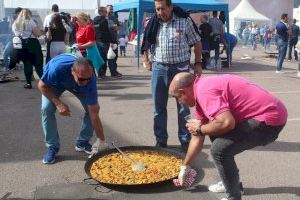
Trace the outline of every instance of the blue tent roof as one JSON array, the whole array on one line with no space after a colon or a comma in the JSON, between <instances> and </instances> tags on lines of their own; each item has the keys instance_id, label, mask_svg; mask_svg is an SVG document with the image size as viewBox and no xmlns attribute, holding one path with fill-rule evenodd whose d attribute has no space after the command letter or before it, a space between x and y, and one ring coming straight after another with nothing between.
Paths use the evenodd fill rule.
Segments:
<instances>
[{"instance_id":1,"label":"blue tent roof","mask_svg":"<svg viewBox=\"0 0 300 200\"><path fill-rule=\"evenodd\" d=\"M186 10L197 11L224 11L227 23L227 31L229 31L229 17L228 4L226 3L219 2L215 0L172 0L172 4L176 5ZM142 30L143 18L145 12L154 13L155 11L154 5L154 1L152 0L124 0L124 1L117 3L113 4L114 11L121 11L128 10L133 8L137 9L138 22L137 23L138 31L137 29L138 41L138 50L140 47L140 43L139 43ZM138 67L139 65L139 53L138 55Z\"/></svg>"}]
</instances>

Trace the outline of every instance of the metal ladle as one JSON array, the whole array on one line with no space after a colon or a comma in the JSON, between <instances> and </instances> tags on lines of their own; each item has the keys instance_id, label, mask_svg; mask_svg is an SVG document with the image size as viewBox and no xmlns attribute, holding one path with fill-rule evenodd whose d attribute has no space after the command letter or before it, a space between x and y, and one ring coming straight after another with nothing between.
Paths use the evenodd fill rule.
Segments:
<instances>
[{"instance_id":1,"label":"metal ladle","mask_svg":"<svg viewBox=\"0 0 300 200\"><path fill-rule=\"evenodd\" d=\"M134 160L124 153L121 149L114 145L114 143L112 143L112 146L119 152L127 159L132 163L132 170L135 171L141 171L145 169L145 165L143 164L144 163L138 162Z\"/></svg>"}]
</instances>

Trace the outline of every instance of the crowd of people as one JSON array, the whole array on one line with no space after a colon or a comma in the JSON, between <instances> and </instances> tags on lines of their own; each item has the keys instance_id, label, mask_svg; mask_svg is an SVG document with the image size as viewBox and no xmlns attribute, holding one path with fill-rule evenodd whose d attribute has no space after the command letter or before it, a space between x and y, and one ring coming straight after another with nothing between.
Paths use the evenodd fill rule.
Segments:
<instances>
[{"instance_id":1,"label":"crowd of people","mask_svg":"<svg viewBox=\"0 0 300 200\"><path fill-rule=\"evenodd\" d=\"M120 29L120 25L111 5L98 8L98 15L93 19L86 13L79 13L75 16L71 16L69 13L59 12L59 8L57 4L52 4L51 13L46 16L43 24L44 30L40 31L38 25L33 18L30 9L20 8L15 9L15 16L11 28L12 36L11 36L3 49L3 71L13 70L18 62L22 61L24 65L24 73L27 81L23 88L32 89L31 81L32 77L32 66L35 66L38 76L41 77L41 70L43 65L49 62L54 57L63 53L69 52L68 48L75 46L79 51L83 57L87 57L93 61L93 65L97 73L99 78L105 78L107 66L109 67L112 78L119 78L123 76L117 69L118 47L118 43L121 43L120 49L122 50L122 55L125 55L124 42L127 46L127 41L123 40L119 40L118 30ZM42 47L38 42L43 34L46 42L46 59L44 64L43 60ZM19 49L14 47L14 37L19 37L23 45ZM107 59L107 52L111 46L116 56L112 59Z\"/></svg>"},{"instance_id":2,"label":"crowd of people","mask_svg":"<svg viewBox=\"0 0 300 200\"><path fill-rule=\"evenodd\" d=\"M203 147L204 138L208 136L212 142L211 153L221 180L218 184L228 196L222 200L242 200L238 168L235 162L234 157L246 150L259 146L264 146L276 140L287 121L287 110L282 102L260 87L250 81L238 76L229 75L213 76L208 77L202 74L202 69L206 68L210 59L210 50L215 52L214 61L217 66L220 61L220 42L226 50L228 65L232 63L232 52L237 43L237 37L225 32L224 25L225 21L224 14L214 11L210 19L204 13L201 17L201 25L198 27L188 13L179 7L172 4L171 0L154 0L154 4L156 13L150 18L145 28L141 49L144 66L151 71L151 84L153 104L153 130L156 147L168 148L168 132L167 128L168 118L167 106L169 95L176 97L178 122L178 138L182 149L187 152L178 176L180 184L184 183L191 168L190 164ZM32 89L32 83L33 65L39 77L38 88L42 95L41 115L46 149L42 162L46 164L53 164L60 149L59 133L55 115L56 111L63 116L71 116L71 111L66 103L62 101L60 97L64 91L69 91L78 99L83 107L84 115L81 128L75 144L75 150L92 154L107 148L105 135L99 115L100 109L98 101L97 78L104 79L108 67L112 78L119 78L123 75L117 70L118 48L119 43L122 56L126 54L125 48L126 44L125 37L118 38L118 32L120 25L111 5L98 8L97 16L92 20L88 14L82 12L74 16L64 13L60 13L58 5L54 4L51 12L44 20L44 31L47 43L46 64L43 63L42 49L38 39L42 34L33 19L30 9L17 8L15 12L16 17L12 27L14 36L6 47L10 60L6 68L13 69L18 61L23 61L26 80L25 89ZM289 26L287 24L287 15L283 14L280 22L276 25L279 54L277 72L281 72L288 41ZM253 49L257 48L254 38L260 32L255 24L246 38L253 40ZM194 120L189 122L185 117L191 114L189 107L195 107ZM73 46L70 51L75 51L81 55L66 53L67 46ZM16 48L16 37L22 39L22 45ZM96 136L96 142L92 145L90 141L95 130ZM191 47L193 47L194 59L191 65ZM110 50L115 56L108 56ZM291 45L295 46L295 37Z\"/></svg>"}]
</instances>

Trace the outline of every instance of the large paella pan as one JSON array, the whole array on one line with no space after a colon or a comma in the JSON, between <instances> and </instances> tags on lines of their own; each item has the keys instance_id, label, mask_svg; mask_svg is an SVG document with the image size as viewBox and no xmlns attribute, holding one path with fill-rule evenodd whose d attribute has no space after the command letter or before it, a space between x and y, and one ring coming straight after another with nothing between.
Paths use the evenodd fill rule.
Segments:
<instances>
[{"instance_id":1,"label":"large paella pan","mask_svg":"<svg viewBox=\"0 0 300 200\"><path fill-rule=\"evenodd\" d=\"M145 164L145 169L141 171L133 171L131 167L131 163L115 149L111 149L100 152L96 154L87 161L85 165L85 170L88 176L101 183L101 184L113 186L139 186L150 185L169 181L177 177L184 154L173 149L160 148L147 146L129 146L121 148L129 157L137 161Z\"/></svg>"}]
</instances>

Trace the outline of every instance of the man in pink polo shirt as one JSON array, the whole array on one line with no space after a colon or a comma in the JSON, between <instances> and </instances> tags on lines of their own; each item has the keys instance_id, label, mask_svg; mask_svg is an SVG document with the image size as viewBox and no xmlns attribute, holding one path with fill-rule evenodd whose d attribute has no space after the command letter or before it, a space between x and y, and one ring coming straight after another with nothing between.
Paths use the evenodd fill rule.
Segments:
<instances>
[{"instance_id":1,"label":"man in pink polo shirt","mask_svg":"<svg viewBox=\"0 0 300 200\"><path fill-rule=\"evenodd\" d=\"M222 182L217 183L219 187L223 187L228 197L221 200L241 200L241 195L239 177L239 171L235 162L234 156L246 150L251 149L257 146L264 146L276 140L280 132L286 124L287 118L287 111L283 103L268 92L255 84L241 77L233 75L225 75L196 78L192 73L183 72L176 75L170 85L169 94L178 99L179 103L186 104L191 107L195 107L195 111L194 115L196 120L191 121L185 124L192 136L186 156L178 176L180 183L184 183L186 176L190 169L189 165L194 158L202 149L205 136L209 136L212 142L211 149L211 153Z\"/></svg>"}]
</instances>

